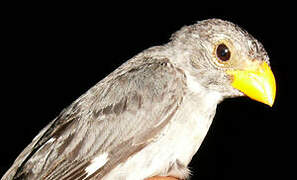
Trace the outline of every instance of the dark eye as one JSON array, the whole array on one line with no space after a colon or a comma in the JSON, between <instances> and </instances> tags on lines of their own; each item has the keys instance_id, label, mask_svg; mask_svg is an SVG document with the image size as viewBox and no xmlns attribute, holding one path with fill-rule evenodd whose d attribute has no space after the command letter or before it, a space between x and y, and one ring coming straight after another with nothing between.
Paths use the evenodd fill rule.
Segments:
<instances>
[{"instance_id":1,"label":"dark eye","mask_svg":"<svg viewBox=\"0 0 297 180\"><path fill-rule=\"evenodd\" d=\"M230 59L231 55L231 53L227 46L225 44L221 44L219 45L218 46L216 52L217 57L222 61L228 61Z\"/></svg>"}]
</instances>

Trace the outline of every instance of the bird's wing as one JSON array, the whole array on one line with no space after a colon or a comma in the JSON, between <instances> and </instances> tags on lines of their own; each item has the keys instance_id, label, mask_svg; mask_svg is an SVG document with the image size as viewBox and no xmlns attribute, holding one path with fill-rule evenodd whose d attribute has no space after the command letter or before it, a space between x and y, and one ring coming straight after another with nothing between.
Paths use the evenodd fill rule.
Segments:
<instances>
[{"instance_id":1,"label":"bird's wing","mask_svg":"<svg viewBox=\"0 0 297 180\"><path fill-rule=\"evenodd\" d=\"M99 179L111 171L114 167L142 149L154 139L162 129L171 120L182 100L185 86L185 76L183 72L172 65L167 58L147 58L135 61L131 61L123 65L92 88L77 100L41 132L17 159L12 167L3 178L15 177L12 179L48 179L54 180L73 179L88 179L94 177ZM100 168L90 165L99 159L104 162Z\"/></svg>"}]
</instances>

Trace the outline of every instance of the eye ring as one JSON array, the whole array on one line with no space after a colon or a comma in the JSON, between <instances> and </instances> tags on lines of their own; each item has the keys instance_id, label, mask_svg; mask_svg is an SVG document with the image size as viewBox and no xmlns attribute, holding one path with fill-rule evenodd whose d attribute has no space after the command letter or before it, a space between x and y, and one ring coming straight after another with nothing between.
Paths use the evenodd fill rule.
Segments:
<instances>
[{"instance_id":1,"label":"eye ring","mask_svg":"<svg viewBox=\"0 0 297 180\"><path fill-rule=\"evenodd\" d=\"M231 56L231 52L227 46L223 43L222 43L218 45L216 49L216 55L219 60L225 62L229 60L230 60Z\"/></svg>"}]
</instances>

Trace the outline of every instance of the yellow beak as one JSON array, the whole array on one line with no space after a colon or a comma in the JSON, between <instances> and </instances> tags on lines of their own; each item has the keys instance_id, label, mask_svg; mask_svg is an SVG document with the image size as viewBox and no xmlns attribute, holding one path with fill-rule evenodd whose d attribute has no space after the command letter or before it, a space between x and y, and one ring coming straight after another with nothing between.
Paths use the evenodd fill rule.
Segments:
<instances>
[{"instance_id":1,"label":"yellow beak","mask_svg":"<svg viewBox=\"0 0 297 180\"><path fill-rule=\"evenodd\" d=\"M229 70L228 69L227 74L232 75L233 79L232 80L232 86L237 89L244 93L247 96L257 101L261 102L270 106L272 106L274 102L276 91L276 85L274 76L269 66L266 62L264 62L251 70Z\"/></svg>"}]
</instances>

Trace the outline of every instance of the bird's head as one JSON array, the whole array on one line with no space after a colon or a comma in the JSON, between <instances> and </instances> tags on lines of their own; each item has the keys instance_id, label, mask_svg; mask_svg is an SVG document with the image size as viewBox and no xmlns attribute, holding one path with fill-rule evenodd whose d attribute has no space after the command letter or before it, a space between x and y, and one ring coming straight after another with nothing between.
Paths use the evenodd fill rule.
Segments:
<instances>
[{"instance_id":1,"label":"bird's head","mask_svg":"<svg viewBox=\"0 0 297 180\"><path fill-rule=\"evenodd\" d=\"M275 80L269 64L269 58L261 43L259 42L245 31L232 23L217 19L211 19L209 20L201 21L194 25L190 26L186 26L172 36L172 43L182 51L184 61L182 63L189 76L207 89L221 93L225 97L233 97L245 95L253 99L266 104L272 106L274 101L276 90Z\"/></svg>"}]
</instances>

